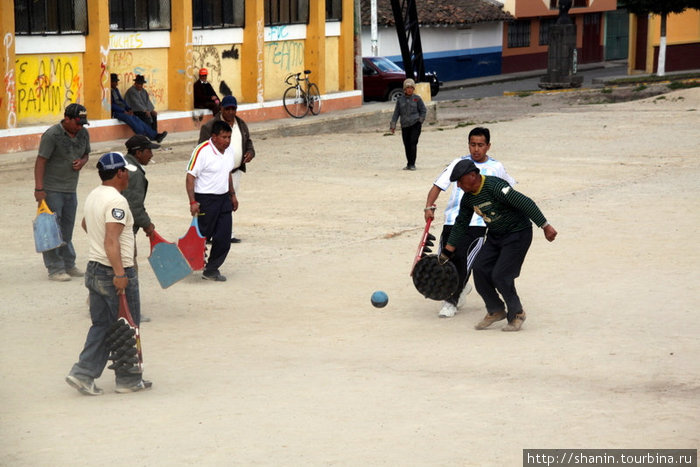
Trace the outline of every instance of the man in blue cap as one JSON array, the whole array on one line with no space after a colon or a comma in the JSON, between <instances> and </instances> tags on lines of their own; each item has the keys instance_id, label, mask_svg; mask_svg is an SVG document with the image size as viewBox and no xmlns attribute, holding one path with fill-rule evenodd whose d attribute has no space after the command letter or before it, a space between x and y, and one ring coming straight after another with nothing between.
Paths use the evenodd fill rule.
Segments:
<instances>
[{"instance_id":1,"label":"man in blue cap","mask_svg":"<svg viewBox=\"0 0 700 467\"><path fill-rule=\"evenodd\" d=\"M87 233L89 248L89 260L85 276L85 284L89 291L90 314L92 323L82 352L66 378L66 382L83 394L94 396L100 395L104 392L94 384L95 379L100 377L109 359L109 350L105 342L110 329L118 320L119 294L125 294L130 311L136 325L140 325L140 302L137 272L134 266L134 255L135 241L133 231L133 217L126 199L120 193L128 187L130 172L136 171L136 167L128 163L121 153L113 152L102 155L98 162L97 167L102 184L93 190L86 198L82 226ZM142 374L121 366L115 370L116 380L116 393L128 393L150 389L152 384L142 379Z\"/></svg>"},{"instance_id":2,"label":"man in blue cap","mask_svg":"<svg viewBox=\"0 0 700 467\"><path fill-rule=\"evenodd\" d=\"M250 163L255 156L255 151L253 143L250 137L250 133L246 123L241 118L237 116L237 101L234 96L230 95L224 97L221 103L221 111L212 119L201 126L198 144L205 142L211 137L211 132L214 122L222 120L229 124L232 129L231 146L234 152L234 159L233 182L235 193L239 194L240 181L242 172L246 172L246 163ZM236 237L232 227L231 239L231 243L241 243L240 239Z\"/></svg>"}]
</instances>

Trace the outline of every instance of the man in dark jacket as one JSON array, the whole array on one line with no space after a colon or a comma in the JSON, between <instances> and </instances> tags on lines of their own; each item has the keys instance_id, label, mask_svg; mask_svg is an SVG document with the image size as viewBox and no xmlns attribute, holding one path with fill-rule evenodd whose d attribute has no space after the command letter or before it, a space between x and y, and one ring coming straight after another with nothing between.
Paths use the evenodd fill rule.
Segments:
<instances>
[{"instance_id":1,"label":"man in dark jacket","mask_svg":"<svg viewBox=\"0 0 700 467\"><path fill-rule=\"evenodd\" d=\"M194 84L194 108L208 108L215 116L219 111L219 107L220 101L212 86L208 81L208 70L205 68L201 68L199 72L199 79Z\"/></svg>"},{"instance_id":2,"label":"man in dark jacket","mask_svg":"<svg viewBox=\"0 0 700 467\"><path fill-rule=\"evenodd\" d=\"M134 233L137 233L139 228L143 229L144 233L149 237L154 230L154 227L144 205L148 187L148 181L145 176L145 171L143 167L149 163L153 155L152 149L160 148L160 145L153 143L146 137L142 135L134 135L125 144L128 152L125 158L127 162L135 166L138 169L130 174L128 186L122 193L129 203L129 207L134 217Z\"/></svg>"},{"instance_id":3,"label":"man in dark jacket","mask_svg":"<svg viewBox=\"0 0 700 467\"><path fill-rule=\"evenodd\" d=\"M116 73L111 73L111 111L112 117L117 119L125 123L138 135L143 135L154 141L161 142L167 134L167 131L158 134L153 128L135 115L122 96L118 88L119 78Z\"/></svg>"},{"instance_id":4,"label":"man in dark jacket","mask_svg":"<svg viewBox=\"0 0 700 467\"><path fill-rule=\"evenodd\" d=\"M208 140L211 136L212 127L216 121L222 120L229 124L232 129L231 146L234 151L234 157L235 163L233 173L233 181L235 193L239 193L241 172L246 172L246 163L250 163L255 156L255 151L253 143L250 137L250 133L246 123L240 117L236 116L237 108L237 99L233 96L225 96L221 103L221 111L212 119L202 126L200 130L200 134L198 143L200 144ZM232 234L231 243L240 243L241 240L235 236L232 228Z\"/></svg>"}]
</instances>

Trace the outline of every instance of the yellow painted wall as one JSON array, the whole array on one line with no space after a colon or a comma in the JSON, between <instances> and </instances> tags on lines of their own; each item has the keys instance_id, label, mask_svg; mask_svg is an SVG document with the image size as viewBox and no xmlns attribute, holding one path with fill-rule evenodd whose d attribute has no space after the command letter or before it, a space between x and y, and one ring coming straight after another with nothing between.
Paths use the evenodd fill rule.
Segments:
<instances>
[{"instance_id":1,"label":"yellow painted wall","mask_svg":"<svg viewBox=\"0 0 700 467\"><path fill-rule=\"evenodd\" d=\"M219 45L193 46L193 56L194 68L197 74L200 68L207 68L209 73L208 80L221 99L226 93L221 91L220 87L223 82L225 87L229 89L230 93L238 98L242 95L241 78L241 72L240 45L236 44L230 45ZM198 79L198 76L193 76L190 81L193 83Z\"/></svg>"},{"instance_id":2,"label":"yellow painted wall","mask_svg":"<svg viewBox=\"0 0 700 467\"><path fill-rule=\"evenodd\" d=\"M15 59L16 109L18 122L25 123L45 122L50 123L62 118L66 106L73 102L82 102L84 81L82 70L82 54L50 54L48 55L16 55Z\"/></svg>"},{"instance_id":3,"label":"yellow painted wall","mask_svg":"<svg viewBox=\"0 0 700 467\"><path fill-rule=\"evenodd\" d=\"M338 46L339 42L338 37L326 37L325 54L325 76L326 92L334 92L340 90L340 84L338 71Z\"/></svg>"},{"instance_id":4,"label":"yellow painted wall","mask_svg":"<svg viewBox=\"0 0 700 467\"><path fill-rule=\"evenodd\" d=\"M119 88L123 96L129 87L133 86L133 80L137 74L143 75L147 83L143 86L147 91L156 110L160 111L168 109L168 49L123 49L110 51L108 64L110 73L117 73L120 79Z\"/></svg>"},{"instance_id":5,"label":"yellow painted wall","mask_svg":"<svg viewBox=\"0 0 700 467\"><path fill-rule=\"evenodd\" d=\"M293 40L291 41L277 41L265 42L264 47L264 96L265 100L277 100L282 98L284 90L289 86L284 81L289 74L304 71L304 41L300 40ZM311 78L311 82L315 81L312 73Z\"/></svg>"},{"instance_id":6,"label":"yellow painted wall","mask_svg":"<svg viewBox=\"0 0 700 467\"><path fill-rule=\"evenodd\" d=\"M672 14L667 17L667 45L696 42L700 41L700 11L692 9L688 9L680 14ZM660 28L661 18L657 14L650 17L650 27L653 31L654 45L658 46L660 41Z\"/></svg>"}]
</instances>

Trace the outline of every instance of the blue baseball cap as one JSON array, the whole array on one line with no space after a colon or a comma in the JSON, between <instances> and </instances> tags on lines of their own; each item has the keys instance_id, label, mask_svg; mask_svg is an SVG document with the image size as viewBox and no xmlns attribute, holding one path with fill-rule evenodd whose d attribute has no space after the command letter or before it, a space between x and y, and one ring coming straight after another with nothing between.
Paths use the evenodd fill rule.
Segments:
<instances>
[{"instance_id":1,"label":"blue baseball cap","mask_svg":"<svg viewBox=\"0 0 700 467\"><path fill-rule=\"evenodd\" d=\"M221 102L221 106L222 108L231 107L237 107L237 101L235 97L231 95L228 95L223 98Z\"/></svg>"},{"instance_id":2,"label":"blue baseball cap","mask_svg":"<svg viewBox=\"0 0 700 467\"><path fill-rule=\"evenodd\" d=\"M133 172L137 170L136 166L129 164L121 153L117 152L111 152L105 154L101 156L97 164L98 171L103 171L114 170L124 168L129 171Z\"/></svg>"}]
</instances>

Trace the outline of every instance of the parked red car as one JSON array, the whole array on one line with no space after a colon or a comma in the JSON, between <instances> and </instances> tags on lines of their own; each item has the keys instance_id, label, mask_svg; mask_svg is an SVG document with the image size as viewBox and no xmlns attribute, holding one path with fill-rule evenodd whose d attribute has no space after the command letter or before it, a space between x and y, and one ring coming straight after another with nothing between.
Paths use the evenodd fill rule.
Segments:
<instances>
[{"instance_id":1,"label":"parked red car","mask_svg":"<svg viewBox=\"0 0 700 467\"><path fill-rule=\"evenodd\" d=\"M405 71L393 62L385 57L363 57L363 92L365 100L384 100L395 101L399 96L403 95L403 82L406 78ZM431 96L437 95L441 84L435 72L426 73L426 78L429 80L431 89Z\"/></svg>"}]
</instances>

